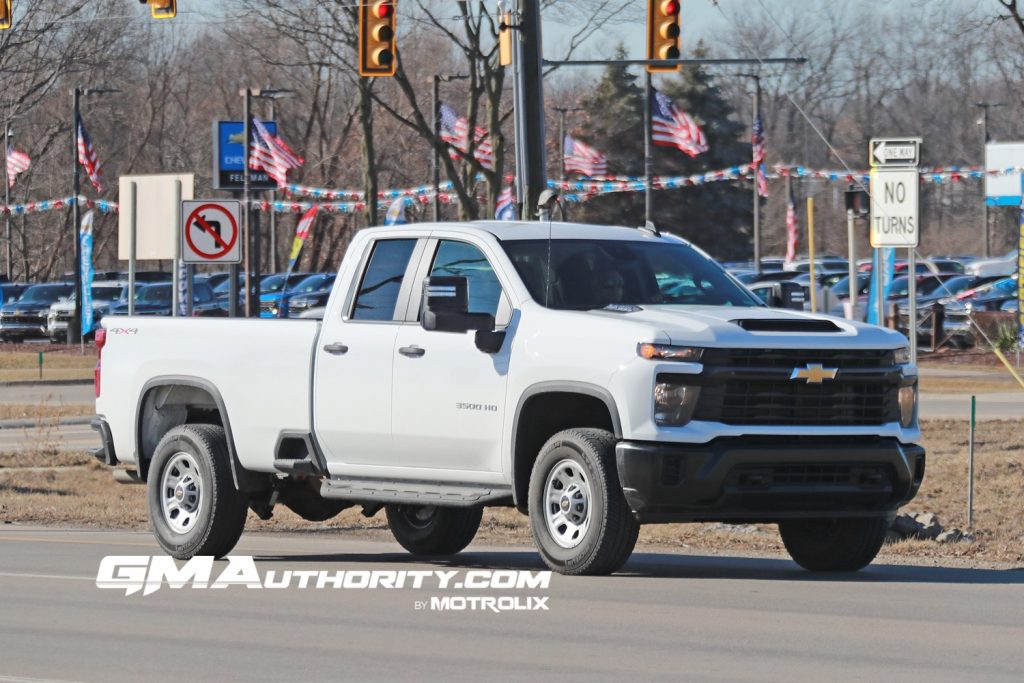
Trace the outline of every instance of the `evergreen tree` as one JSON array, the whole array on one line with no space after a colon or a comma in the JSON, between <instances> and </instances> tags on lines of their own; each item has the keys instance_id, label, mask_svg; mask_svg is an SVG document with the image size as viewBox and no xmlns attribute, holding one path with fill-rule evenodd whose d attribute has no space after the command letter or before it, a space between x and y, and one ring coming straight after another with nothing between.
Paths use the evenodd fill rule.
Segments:
<instances>
[{"instance_id":1,"label":"evergreen tree","mask_svg":"<svg viewBox=\"0 0 1024 683\"><path fill-rule=\"evenodd\" d=\"M701 68L684 67L679 74L655 80L654 85L697 121L704 132L710 150L693 158L675 148L652 146L653 172L656 176L689 175L750 163L751 153L748 125L735 119L735 112L707 72ZM700 186L654 191L653 221L657 227L689 239L719 258L745 257L750 253L751 183L719 181ZM592 96L583 100L589 116L581 134L582 139L608 155L610 175L643 175L643 79L624 66L612 64L607 67ZM644 197L642 193L619 193L596 197L573 212L573 219L605 224L642 225L644 221ZM615 58L625 58L621 46Z\"/></svg>"}]
</instances>

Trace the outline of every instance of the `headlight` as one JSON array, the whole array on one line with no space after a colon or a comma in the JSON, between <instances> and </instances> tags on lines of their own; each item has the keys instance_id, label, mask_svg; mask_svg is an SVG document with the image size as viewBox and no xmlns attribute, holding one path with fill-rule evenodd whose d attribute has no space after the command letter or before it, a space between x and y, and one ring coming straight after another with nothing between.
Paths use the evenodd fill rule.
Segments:
<instances>
[{"instance_id":1,"label":"headlight","mask_svg":"<svg viewBox=\"0 0 1024 683\"><path fill-rule=\"evenodd\" d=\"M909 347L903 347L895 351L894 362L895 365L905 365L911 363L910 351Z\"/></svg>"},{"instance_id":2,"label":"headlight","mask_svg":"<svg viewBox=\"0 0 1024 683\"><path fill-rule=\"evenodd\" d=\"M900 387L898 395L898 402L900 410L900 423L902 427L908 427L912 426L915 417L918 397L916 380L912 385Z\"/></svg>"},{"instance_id":3,"label":"headlight","mask_svg":"<svg viewBox=\"0 0 1024 683\"><path fill-rule=\"evenodd\" d=\"M689 422L692 416L700 389L699 387L670 383L660 382L655 385L654 392L654 415L656 424L663 426L681 426Z\"/></svg>"},{"instance_id":4,"label":"headlight","mask_svg":"<svg viewBox=\"0 0 1024 683\"><path fill-rule=\"evenodd\" d=\"M678 346L650 343L642 343L638 345L638 355L646 359L655 360L664 360L688 362L698 362L704 349L698 347Z\"/></svg>"}]
</instances>

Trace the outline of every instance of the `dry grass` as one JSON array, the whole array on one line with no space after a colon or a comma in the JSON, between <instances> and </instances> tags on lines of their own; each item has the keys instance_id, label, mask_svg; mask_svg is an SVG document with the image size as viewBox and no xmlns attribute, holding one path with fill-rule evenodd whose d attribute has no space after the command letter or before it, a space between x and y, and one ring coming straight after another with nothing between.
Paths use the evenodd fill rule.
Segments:
<instances>
[{"instance_id":1,"label":"dry grass","mask_svg":"<svg viewBox=\"0 0 1024 683\"><path fill-rule=\"evenodd\" d=\"M84 454L40 453L26 454L0 454L0 522L14 522L141 529L147 526L145 491L142 487L114 484L109 471ZM885 546L881 556L897 557L961 558L974 562L1024 562L1024 432L1015 421L981 422L976 433L975 468L975 542L942 544L928 541L908 541ZM936 513L944 527L966 528L967 423L963 421L930 421L924 425L924 444L929 451L928 469L921 492L907 509ZM694 549L704 552L785 552L774 525L731 527L719 524L646 525L640 534L640 546ZM378 535L388 533L382 512L368 520L356 509L347 510L327 523L307 523L283 507L277 508L273 519L264 523L251 514L248 529L277 531L330 529L361 535ZM488 509L478 538L481 542L527 544L532 540L525 517L510 509ZM42 467L50 469L25 471L22 467Z\"/></svg>"},{"instance_id":2,"label":"dry grass","mask_svg":"<svg viewBox=\"0 0 1024 683\"><path fill-rule=\"evenodd\" d=\"M937 377L921 376L919 380L921 391L927 393L978 394L988 392L1010 392L1017 391L1021 392L1022 401L1024 401L1024 388L1007 372L1005 376L965 377Z\"/></svg>"},{"instance_id":3,"label":"dry grass","mask_svg":"<svg viewBox=\"0 0 1024 683\"><path fill-rule=\"evenodd\" d=\"M0 381L24 381L40 379L38 358L40 350L43 354L43 379L91 379L96 362L95 348L86 347L86 355L82 355L77 347L49 346L41 346L37 351L0 352Z\"/></svg>"}]
</instances>

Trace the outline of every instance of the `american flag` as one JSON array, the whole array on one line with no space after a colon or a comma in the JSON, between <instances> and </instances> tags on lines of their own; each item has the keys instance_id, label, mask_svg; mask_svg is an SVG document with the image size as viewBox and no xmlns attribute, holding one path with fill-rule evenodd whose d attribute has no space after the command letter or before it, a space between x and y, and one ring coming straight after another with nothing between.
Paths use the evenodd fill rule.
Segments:
<instances>
[{"instance_id":1,"label":"american flag","mask_svg":"<svg viewBox=\"0 0 1024 683\"><path fill-rule=\"evenodd\" d=\"M26 154L16 150L12 146L7 146L6 151L6 170L9 188L14 188L16 176L28 170L31 165L31 158Z\"/></svg>"},{"instance_id":2,"label":"american flag","mask_svg":"<svg viewBox=\"0 0 1024 683\"><path fill-rule=\"evenodd\" d=\"M86 131L80 116L77 121L77 147L78 161L85 170L91 183L99 193L103 191L99 176L99 164L97 156Z\"/></svg>"},{"instance_id":3,"label":"american flag","mask_svg":"<svg viewBox=\"0 0 1024 683\"><path fill-rule=\"evenodd\" d=\"M458 116L452 108L441 102L440 109L440 138L449 144L455 149L448 152L452 159L457 160L461 157L455 150L467 154L469 147L468 139L469 123L465 118ZM493 151L488 132L486 129L476 126L474 137L475 147L473 155L476 161L484 168L488 170L493 170Z\"/></svg>"},{"instance_id":4,"label":"american flag","mask_svg":"<svg viewBox=\"0 0 1024 683\"><path fill-rule=\"evenodd\" d=\"M564 174L575 172L589 177L606 175L608 170L607 157L595 149L567 135L564 140Z\"/></svg>"},{"instance_id":5,"label":"american flag","mask_svg":"<svg viewBox=\"0 0 1024 683\"><path fill-rule=\"evenodd\" d=\"M516 219L516 208L513 187L510 185L504 188L497 198L495 217L496 220L509 221Z\"/></svg>"},{"instance_id":6,"label":"american flag","mask_svg":"<svg viewBox=\"0 0 1024 683\"><path fill-rule=\"evenodd\" d=\"M766 152L764 131L759 111L754 118L752 128L752 158L755 169L755 181L757 189L757 194L762 197L768 197L768 187L765 169Z\"/></svg>"},{"instance_id":7,"label":"american flag","mask_svg":"<svg viewBox=\"0 0 1024 683\"><path fill-rule=\"evenodd\" d=\"M249 152L249 167L253 170L263 170L280 186L285 186L287 182L287 172L291 169L296 169L302 166L304 159L295 154L281 138L270 133L264 124L255 115L252 119L253 129L251 145Z\"/></svg>"},{"instance_id":8,"label":"american flag","mask_svg":"<svg viewBox=\"0 0 1024 683\"><path fill-rule=\"evenodd\" d=\"M668 97L656 89L652 88L651 99L652 142L657 145L674 147L689 155L694 157L708 150L708 146L703 133L692 117L677 108Z\"/></svg>"},{"instance_id":9,"label":"american flag","mask_svg":"<svg viewBox=\"0 0 1024 683\"><path fill-rule=\"evenodd\" d=\"M798 227L795 202L791 187L787 199L786 222L787 239L786 244L786 261L792 261L797 257L798 241Z\"/></svg>"}]
</instances>

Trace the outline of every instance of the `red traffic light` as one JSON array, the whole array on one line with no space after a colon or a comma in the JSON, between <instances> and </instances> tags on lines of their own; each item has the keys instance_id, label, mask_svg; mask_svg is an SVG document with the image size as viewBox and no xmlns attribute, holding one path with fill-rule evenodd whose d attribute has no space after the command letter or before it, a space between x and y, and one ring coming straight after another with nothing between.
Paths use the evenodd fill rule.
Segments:
<instances>
[{"instance_id":1,"label":"red traffic light","mask_svg":"<svg viewBox=\"0 0 1024 683\"><path fill-rule=\"evenodd\" d=\"M383 1L377 2L373 5L372 12L373 16L379 19L385 19L393 15L394 9L393 3L388 0L381 0Z\"/></svg>"},{"instance_id":2,"label":"red traffic light","mask_svg":"<svg viewBox=\"0 0 1024 683\"><path fill-rule=\"evenodd\" d=\"M668 16L675 16L679 14L680 10L680 4L675 0L663 0L660 7L661 13Z\"/></svg>"}]
</instances>

